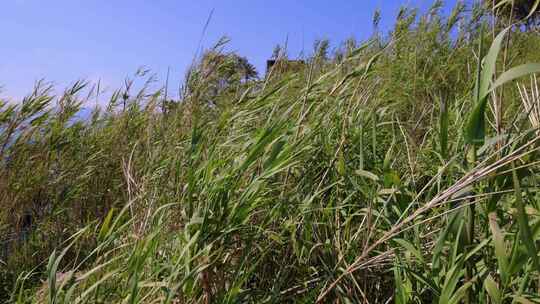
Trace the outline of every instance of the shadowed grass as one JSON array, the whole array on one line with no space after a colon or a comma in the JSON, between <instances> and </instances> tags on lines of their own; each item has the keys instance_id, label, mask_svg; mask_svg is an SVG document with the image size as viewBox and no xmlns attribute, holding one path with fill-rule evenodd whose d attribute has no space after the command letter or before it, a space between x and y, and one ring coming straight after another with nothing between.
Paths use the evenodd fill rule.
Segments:
<instances>
[{"instance_id":1,"label":"shadowed grass","mask_svg":"<svg viewBox=\"0 0 540 304\"><path fill-rule=\"evenodd\" d=\"M265 78L257 78L246 59L224 50L224 40L203 54L187 74L180 100L169 100L164 90L150 91L155 79L145 71L140 71L85 120L75 119L82 106L103 97L99 87L80 81L56 97L44 82L20 103L0 103L0 199L4 207L0 212L0 234L6 249L0 254L2 297L12 303L258 303L536 303L540 286L536 249L540 234L538 195L538 146L537 83L533 75L531 84L507 85L513 80L537 71L538 54L526 49L540 45L540 38L515 27L505 29L481 8L458 5L448 17L439 13L442 3L438 0L425 15L404 7L392 32L385 37L375 33L365 44L351 40L331 53L328 42L319 41L303 65L272 70ZM507 71L500 70L502 48L508 54ZM504 34L512 31L511 43L504 49ZM278 60L286 60L286 52L280 50ZM487 34L490 27L501 35Z\"/></svg>"}]
</instances>

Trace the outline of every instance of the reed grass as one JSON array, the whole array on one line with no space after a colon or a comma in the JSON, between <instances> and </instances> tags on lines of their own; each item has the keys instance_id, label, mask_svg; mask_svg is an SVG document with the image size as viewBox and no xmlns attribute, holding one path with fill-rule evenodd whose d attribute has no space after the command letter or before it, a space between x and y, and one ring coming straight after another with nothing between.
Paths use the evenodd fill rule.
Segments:
<instances>
[{"instance_id":1,"label":"reed grass","mask_svg":"<svg viewBox=\"0 0 540 304\"><path fill-rule=\"evenodd\" d=\"M303 64L287 70L286 51L280 47L278 60L284 64L258 79L247 59L226 50L224 39L202 54L188 72L178 101L170 98L166 88L150 91L155 79L148 71L139 71L112 95L105 106L97 106L85 120L76 118L81 109L105 97L100 87L80 80L56 97L46 82L38 82L33 92L19 102L0 102L0 232L5 249L0 258L0 298L10 303L489 303L539 303L540 278L537 247L540 237L538 167L538 82L540 54L528 50L540 47L540 37L516 25L509 27L480 6L468 7L460 2L448 17L439 12L443 3L437 0L426 14L403 7L392 31L385 36L377 32L365 42L349 41L331 52L326 41L319 41Z\"/></svg>"}]
</instances>

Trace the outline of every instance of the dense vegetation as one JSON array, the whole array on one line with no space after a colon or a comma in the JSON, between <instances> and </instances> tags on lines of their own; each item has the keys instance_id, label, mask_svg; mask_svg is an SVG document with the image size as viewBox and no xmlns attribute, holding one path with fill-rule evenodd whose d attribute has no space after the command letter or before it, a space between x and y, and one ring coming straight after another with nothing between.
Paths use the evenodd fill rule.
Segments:
<instances>
[{"instance_id":1,"label":"dense vegetation","mask_svg":"<svg viewBox=\"0 0 540 304\"><path fill-rule=\"evenodd\" d=\"M328 41L317 41L313 53L289 68L286 49L275 48L277 64L265 77L257 78L253 67L244 57L226 52L224 40L205 52L188 72L179 101L168 98L167 90L149 91L154 79L142 70L111 96L107 105L95 108L87 119L79 119L80 109L104 98L100 88L80 81L56 97L44 82L19 103L0 102L0 243L0 300L16 303L284 303L540 303L540 223L539 160L540 94L535 73L540 71L540 55L540 37L529 19L525 28L513 18L497 16L482 7L458 4L449 15L440 14L441 2L437 1L426 14L403 8L391 33L381 34L378 28L379 13L374 16L374 35L363 44L351 39L332 51Z\"/></svg>"}]
</instances>

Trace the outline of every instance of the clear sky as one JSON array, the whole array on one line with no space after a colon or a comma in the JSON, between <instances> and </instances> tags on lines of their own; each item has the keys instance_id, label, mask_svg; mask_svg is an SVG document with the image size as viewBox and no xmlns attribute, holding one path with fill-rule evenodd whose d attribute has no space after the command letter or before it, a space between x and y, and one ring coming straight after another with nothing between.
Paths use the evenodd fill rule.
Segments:
<instances>
[{"instance_id":1,"label":"clear sky","mask_svg":"<svg viewBox=\"0 0 540 304\"><path fill-rule=\"evenodd\" d=\"M61 88L78 79L100 80L110 89L120 87L124 78L134 73L138 67L144 66L155 72L160 81L164 82L167 68L171 67L171 85L177 85L196 52L204 25L213 8L213 16L203 40L203 46L209 46L225 34L231 38L228 49L247 57L263 74L265 60L270 56L274 46L287 40L290 57L298 55L302 49L311 50L315 39L328 38L335 44L352 36L364 38L370 35L373 12L377 9L382 11L381 29L388 28L392 23L400 6L407 5L424 9L431 5L431 0L254 0L52 0L0 0L0 96L19 98L30 91L34 82L42 78L55 84ZM447 0L447 6L453 6L456 0Z\"/></svg>"}]
</instances>

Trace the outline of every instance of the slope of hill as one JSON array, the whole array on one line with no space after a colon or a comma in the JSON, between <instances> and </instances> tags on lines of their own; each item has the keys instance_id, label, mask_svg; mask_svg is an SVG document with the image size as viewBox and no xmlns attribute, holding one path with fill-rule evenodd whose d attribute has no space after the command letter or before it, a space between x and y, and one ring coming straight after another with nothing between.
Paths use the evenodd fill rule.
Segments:
<instances>
[{"instance_id":1,"label":"slope of hill","mask_svg":"<svg viewBox=\"0 0 540 304\"><path fill-rule=\"evenodd\" d=\"M237 55L225 52L221 43L209 50L189 72L181 100L165 100L163 92L133 91L127 86L113 94L107 107L88 114L85 120L72 121L87 97L84 83L78 83L63 95L54 97L39 88L20 105L2 104L0 115L1 136L0 197L0 235L14 236L0 257L0 295L11 302L90 303L419 303L536 303L540 286L538 178L539 90L535 75L540 69L540 36L495 22L489 13L477 7L469 11L459 4L449 16L438 15L436 7L421 17L413 10L402 10L394 30L386 36L375 35L367 42L348 41L332 52L326 43L318 43L302 69L270 71L264 79L255 78L247 63ZM277 60L285 60L285 52L280 51Z\"/></svg>"}]
</instances>

